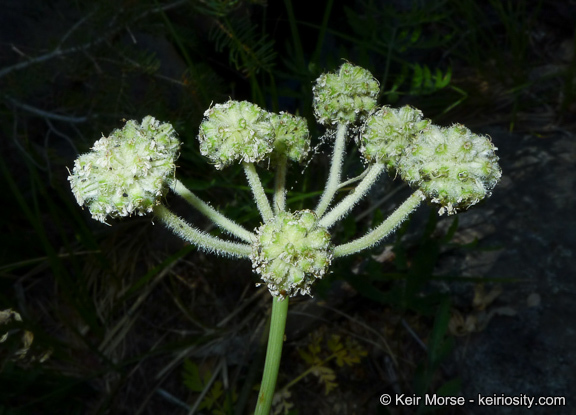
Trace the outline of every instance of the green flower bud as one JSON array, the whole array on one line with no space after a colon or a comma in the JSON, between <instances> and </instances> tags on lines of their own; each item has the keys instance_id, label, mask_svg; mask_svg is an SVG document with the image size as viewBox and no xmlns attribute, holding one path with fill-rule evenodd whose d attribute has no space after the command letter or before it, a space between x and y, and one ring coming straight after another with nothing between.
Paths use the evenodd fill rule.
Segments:
<instances>
[{"instance_id":1,"label":"green flower bud","mask_svg":"<svg viewBox=\"0 0 576 415\"><path fill-rule=\"evenodd\" d=\"M293 296L299 293L310 294L310 287L315 280L325 275L332 259L332 246L330 242L330 234L325 228L318 226L316 216L310 209L294 212L281 212L272 220L261 226L258 230L258 239L254 244L251 258L254 270L258 273L273 295L282 297Z\"/></svg>"},{"instance_id":2,"label":"green flower bud","mask_svg":"<svg viewBox=\"0 0 576 415\"><path fill-rule=\"evenodd\" d=\"M313 89L314 95L313 105L317 121L324 125L335 125L339 123L349 124L354 123L368 114L376 105L376 101L379 91L379 85L377 81L368 70L345 62L336 73L329 73L321 75L317 80Z\"/></svg>"},{"instance_id":3,"label":"green flower bud","mask_svg":"<svg viewBox=\"0 0 576 415\"><path fill-rule=\"evenodd\" d=\"M279 154L285 154L287 158L296 162L301 162L307 158L310 148L310 143L309 132L306 121L303 117L296 116L282 112L278 115L273 113L270 119L274 133L274 153Z\"/></svg>"},{"instance_id":4,"label":"green flower bud","mask_svg":"<svg viewBox=\"0 0 576 415\"><path fill-rule=\"evenodd\" d=\"M256 105L245 101L240 102L231 100L223 104L217 104L208 109L204 114L206 119L201 123L198 137L200 144L200 152L212 161L217 169L221 169L237 161L251 163L261 161L273 150L274 136L270 120L270 114Z\"/></svg>"},{"instance_id":5,"label":"green flower bud","mask_svg":"<svg viewBox=\"0 0 576 415\"><path fill-rule=\"evenodd\" d=\"M124 127L113 131L109 137L103 137L95 143L91 152L82 155L76 159L72 174L68 177L74 194L79 205L86 205L92 214L93 218L104 223L107 216L114 218L135 214L142 215L152 211L153 206L158 204L167 191L175 173L175 161L179 154L180 143L172 126L167 123L162 123L150 116L146 116L140 124L132 120L127 122Z\"/></svg>"},{"instance_id":6,"label":"green flower bud","mask_svg":"<svg viewBox=\"0 0 576 415\"><path fill-rule=\"evenodd\" d=\"M450 215L466 209L488 196L501 177L501 171L495 151L496 149L487 137L474 134L468 129L460 124L447 128L431 125L420 133L412 145L407 148L399 163L399 171L402 178L421 190L430 201L440 205L439 214L441 215L445 212Z\"/></svg>"},{"instance_id":7,"label":"green flower bud","mask_svg":"<svg viewBox=\"0 0 576 415\"><path fill-rule=\"evenodd\" d=\"M386 165L389 172L394 172L397 168L399 160L403 153L405 148L413 141L416 135L428 125L429 120L423 119L421 111L409 106L405 106L397 109L396 108L384 107L368 116L360 137L360 150L367 162L382 163Z\"/></svg>"}]
</instances>

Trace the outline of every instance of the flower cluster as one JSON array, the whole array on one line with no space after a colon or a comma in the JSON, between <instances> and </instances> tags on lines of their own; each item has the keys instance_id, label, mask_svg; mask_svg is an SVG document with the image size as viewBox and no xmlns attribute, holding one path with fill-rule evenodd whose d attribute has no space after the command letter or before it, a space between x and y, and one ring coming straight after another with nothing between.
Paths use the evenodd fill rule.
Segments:
<instances>
[{"instance_id":1,"label":"flower cluster","mask_svg":"<svg viewBox=\"0 0 576 415\"><path fill-rule=\"evenodd\" d=\"M368 70L345 62L336 73L329 73L321 75L317 80L313 90L314 94L314 110L318 122L324 125L351 124L363 118L376 107L376 101L379 91L379 83Z\"/></svg>"},{"instance_id":2,"label":"flower cluster","mask_svg":"<svg viewBox=\"0 0 576 415\"><path fill-rule=\"evenodd\" d=\"M360 151L367 162L385 165L390 173L398 174L412 186L422 191L427 200L440 206L439 213L451 215L468 208L491 194L492 190L501 177L501 172L495 152L495 148L487 137L475 134L462 125L455 125L449 128L444 128L431 124L429 120L423 119L419 110L407 106L397 109L385 107L369 115L360 135Z\"/></svg>"},{"instance_id":3,"label":"flower cluster","mask_svg":"<svg viewBox=\"0 0 576 415\"><path fill-rule=\"evenodd\" d=\"M429 120L424 119L421 111L408 106L396 109L385 106L371 114L367 119L361 134L360 150L366 161L371 162L384 163L391 173L397 169L398 163L405 149L411 142L414 136L429 124Z\"/></svg>"},{"instance_id":4,"label":"flower cluster","mask_svg":"<svg viewBox=\"0 0 576 415\"><path fill-rule=\"evenodd\" d=\"M237 161L252 163L263 160L273 149L273 131L266 112L256 105L245 101L229 101L223 104L217 104L209 108L205 113L205 118L200 127L198 138L200 142L200 152L214 163L216 168L220 169Z\"/></svg>"},{"instance_id":5,"label":"flower cluster","mask_svg":"<svg viewBox=\"0 0 576 415\"><path fill-rule=\"evenodd\" d=\"M499 180L502 174L495 151L496 149L488 138L480 135L474 134L466 127L457 124L448 128L443 128L432 125L422 131L406 149L404 156L400 159L399 170L401 177L415 187L419 188L431 202L440 205L439 215L445 213L450 215L466 209L488 196Z\"/></svg>"},{"instance_id":6,"label":"flower cluster","mask_svg":"<svg viewBox=\"0 0 576 415\"><path fill-rule=\"evenodd\" d=\"M109 137L103 137L95 143L91 152L82 155L77 159L72 173L68 179L79 206L86 205L95 219L105 223L107 217L120 217L135 214L142 215L152 211L153 206L157 205L166 193L175 174L175 161L179 154L180 143L171 124L161 122L150 116L146 116L140 124L135 121L128 121L122 129L114 130Z\"/></svg>"},{"instance_id":7,"label":"flower cluster","mask_svg":"<svg viewBox=\"0 0 576 415\"><path fill-rule=\"evenodd\" d=\"M274 131L274 155L284 155L289 159L295 162L303 162L308 156L310 149L310 139L307 124L304 118L292 115L288 113L282 112L279 115L271 114L270 121Z\"/></svg>"},{"instance_id":8,"label":"flower cluster","mask_svg":"<svg viewBox=\"0 0 576 415\"><path fill-rule=\"evenodd\" d=\"M309 210L304 210L293 212L282 212L271 221L261 226L257 231L258 239L253 245L253 252L251 258L253 267L267 285L272 295L284 297L299 294L309 294L312 283L325 275L332 260L332 249L329 232L325 228L318 226L316 214Z\"/></svg>"},{"instance_id":9,"label":"flower cluster","mask_svg":"<svg viewBox=\"0 0 576 415\"><path fill-rule=\"evenodd\" d=\"M201 124L198 137L201 153L213 163L217 169L221 169L235 162L255 163L263 160L274 151L276 155L284 154L292 160L300 162L307 156L309 148L309 135L306 123L303 118L284 113L278 114L269 113L256 105L245 101L240 102L231 100L223 104L217 104L208 109L205 113L205 118Z\"/></svg>"},{"instance_id":10,"label":"flower cluster","mask_svg":"<svg viewBox=\"0 0 576 415\"><path fill-rule=\"evenodd\" d=\"M287 160L302 162L310 152L309 130L304 118L285 113L271 113L249 102L230 101L210 106L199 129L200 150L219 170L233 163L242 163L257 206L265 223L253 232L227 218L175 180L175 163L180 145L172 126L148 116L140 123L128 121L123 128L96 142L91 152L78 157L69 179L78 203L87 206L95 219L103 222L108 218L153 212L171 229L191 242L208 251L250 258L254 269L273 295L282 298L302 293L309 294L312 283L325 275L333 258L351 254L375 245L388 235L425 199L440 206L439 214L454 214L475 204L489 195L501 176L496 149L487 137L475 134L462 125L444 128L434 125L417 109L407 106L398 109L375 106L380 86L369 71L346 62L336 72L320 75L314 87L314 109L318 122L336 130L329 176L316 210L288 211L286 204L286 180ZM403 179L417 190L391 216L365 235L341 245L333 246L327 229L351 211L377 181L384 170ZM195 229L159 203L169 187L229 234L238 238L241 242L227 241ZM337 194L344 186L341 169L346 149L346 139L351 133L355 136L364 160L372 164L359 179L354 191L334 203ZM272 204L253 164L269 159L268 167L276 167Z\"/></svg>"}]
</instances>

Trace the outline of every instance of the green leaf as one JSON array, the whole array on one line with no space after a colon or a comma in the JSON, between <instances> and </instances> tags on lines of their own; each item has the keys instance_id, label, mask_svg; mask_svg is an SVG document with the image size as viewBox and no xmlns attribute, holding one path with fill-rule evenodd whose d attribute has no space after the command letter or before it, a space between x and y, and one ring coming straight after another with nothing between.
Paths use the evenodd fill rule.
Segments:
<instances>
[{"instance_id":1,"label":"green leaf","mask_svg":"<svg viewBox=\"0 0 576 415\"><path fill-rule=\"evenodd\" d=\"M384 215L381 209L376 209L374 212L371 225L374 228L383 222L385 219Z\"/></svg>"},{"instance_id":2,"label":"green leaf","mask_svg":"<svg viewBox=\"0 0 576 415\"><path fill-rule=\"evenodd\" d=\"M210 34L210 38L215 42L216 50L221 51L228 49L230 62L240 71L251 77L261 71L270 72L273 68L276 56L276 52L274 48L274 40L268 38L248 16L243 18L227 19L218 20L212 27Z\"/></svg>"},{"instance_id":3,"label":"green leaf","mask_svg":"<svg viewBox=\"0 0 576 415\"><path fill-rule=\"evenodd\" d=\"M415 27L415 28L411 35L410 40L410 42L414 44L417 43L420 38L422 30L422 26L419 25Z\"/></svg>"},{"instance_id":4,"label":"green leaf","mask_svg":"<svg viewBox=\"0 0 576 415\"><path fill-rule=\"evenodd\" d=\"M445 87L449 85L451 80L452 71L451 67L448 67L445 74L441 74L443 73L437 67L436 71L435 84L436 89L440 89Z\"/></svg>"},{"instance_id":5,"label":"green leaf","mask_svg":"<svg viewBox=\"0 0 576 415\"><path fill-rule=\"evenodd\" d=\"M300 356L305 362L309 364L313 364L314 360L313 355L308 353L302 349L298 349L298 352Z\"/></svg>"},{"instance_id":6,"label":"green leaf","mask_svg":"<svg viewBox=\"0 0 576 415\"><path fill-rule=\"evenodd\" d=\"M443 238L442 240L444 243L448 243L451 241L455 234L458 228L458 216L455 216L446 234Z\"/></svg>"},{"instance_id":7,"label":"green leaf","mask_svg":"<svg viewBox=\"0 0 576 415\"><path fill-rule=\"evenodd\" d=\"M411 91L410 89L411 94L418 95L418 94L421 89L424 82L424 71L422 67L418 64L417 63L414 67L413 75L411 83Z\"/></svg>"},{"instance_id":8,"label":"green leaf","mask_svg":"<svg viewBox=\"0 0 576 415\"><path fill-rule=\"evenodd\" d=\"M198 367L197 365L188 359L184 360L183 376L184 385L194 392L201 392L204 388L204 384L201 379Z\"/></svg>"},{"instance_id":9,"label":"green leaf","mask_svg":"<svg viewBox=\"0 0 576 415\"><path fill-rule=\"evenodd\" d=\"M447 355L450 351L452 347L452 343L451 338L445 339L448 329L450 318L450 303L449 299L445 299L440 305L438 309L433 327L428 342L428 350L429 362L431 367L438 367L441 362Z\"/></svg>"}]
</instances>

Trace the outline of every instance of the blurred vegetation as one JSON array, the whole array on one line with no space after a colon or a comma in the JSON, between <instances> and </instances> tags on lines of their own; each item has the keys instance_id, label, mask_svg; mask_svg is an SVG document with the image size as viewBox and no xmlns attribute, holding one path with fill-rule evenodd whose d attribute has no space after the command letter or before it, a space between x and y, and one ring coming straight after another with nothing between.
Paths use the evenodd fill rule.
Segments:
<instances>
[{"instance_id":1,"label":"blurred vegetation","mask_svg":"<svg viewBox=\"0 0 576 415\"><path fill-rule=\"evenodd\" d=\"M178 174L185 184L235 220L257 226L259 220L240 170L214 171L199 155L194 137L204 111L213 103L228 99L249 100L274 111L287 111L305 116L315 137L323 134L313 120L311 86L320 73L337 68L344 58L371 70L381 82L381 103L394 105L413 104L438 122L495 123L542 133L572 120L576 111L576 62L574 54L576 34L564 2L527 0L478 2L471 0L391 1L363 0L347 3L325 0L319 14L302 2L253 0L8 1L1 16L0 82L1 182L3 204L0 225L4 236L0 251L0 311L12 309L22 317L1 322L5 337L0 354L0 414L99 413L189 413L190 408L215 408L211 413L241 414L253 409L254 387L259 381L269 296L264 288L255 289L249 264L205 256L142 217L105 226L95 222L75 204L66 177L78 153L85 152L99 136L121 126L124 119L139 119L149 114L174 125L184 143ZM305 380L282 399L283 407L304 413L327 411L328 405L355 401L369 413L382 410L377 401L383 391L457 393L458 382L446 376L441 366L452 345L448 330L451 298L430 288L435 266L443 246L461 250L451 242L457 221L445 232L437 232L434 214L418 238L405 238L409 223L387 244L361 256L336 262L333 275L318 285L317 296L329 298L335 285L354 291L354 302L327 304L327 328L332 336L353 337L369 351L363 369L337 370L338 383L347 387L315 403L310 399L324 387ZM377 200L387 193L384 206L391 207L405 191L392 180L388 180L340 226L337 239L351 238L386 216ZM311 207L327 171L326 145L319 141L315 160L306 166L292 168L293 187L288 203L292 208ZM301 337L289 337L285 357L297 359L298 351L314 344L304 332ZM352 147L345 166L351 177L362 168ZM298 376L285 362L280 387ZM389 250L391 259L375 260L372 254ZM380 362L397 378L382 378ZM178 211L182 205L170 197L167 202ZM202 219L181 211L188 219L202 224ZM316 321L309 332L326 329ZM297 299L295 310L311 299Z\"/></svg>"}]
</instances>

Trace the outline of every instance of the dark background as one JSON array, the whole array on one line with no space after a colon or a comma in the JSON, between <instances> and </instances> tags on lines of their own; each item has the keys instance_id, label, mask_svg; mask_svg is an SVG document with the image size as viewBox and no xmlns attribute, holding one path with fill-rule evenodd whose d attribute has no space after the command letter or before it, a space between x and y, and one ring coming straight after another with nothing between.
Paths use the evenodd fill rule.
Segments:
<instances>
[{"instance_id":1,"label":"dark background","mask_svg":"<svg viewBox=\"0 0 576 415\"><path fill-rule=\"evenodd\" d=\"M332 274L314 289L315 297L292 299L279 383L281 387L317 366L283 396L284 407L301 414L528 413L525 407L385 407L379 404L380 395L435 393L472 399L493 394L566 397L566 406L532 408L531 413L575 414L575 236L576 144L573 134L576 116L575 3L571 1L361 1L316 3L249 1L77 1L3 0L0 15L0 157L2 202L0 257L0 310L18 312L22 322L5 312L0 332L9 334L0 345L0 414L144 413L250 413L260 376L270 298L265 288L257 287L248 262L208 256L185 244L146 217L112 222L111 228L94 221L76 203L69 189L67 168L101 136L123 125L122 119L139 119L148 114L174 125L184 143L177 176L198 195L249 228L260 224L242 172L234 167L217 173L199 154L195 136L204 112L211 104L231 99L250 100L270 110L294 112L306 117L317 147L314 159L305 166L291 167L290 209L313 207L329 167L329 148L312 116L312 83L322 72L335 70L344 59L369 69L381 83L381 105L415 105L437 124L463 123L477 133L488 134L498 148L504 176L490 199L456 218L437 218L433 207L421 207L396 235L370 251L334 262ZM410 193L399 179L385 178L336 230L335 241L351 240L379 222ZM359 362L340 367L330 358L333 344L367 353ZM170 196L166 202L189 221L216 233L204 219ZM344 165L349 178L363 169L352 142ZM318 345L315 364L302 357ZM333 374L336 387L326 393L327 374ZM260 166L265 185L273 175Z\"/></svg>"}]
</instances>

